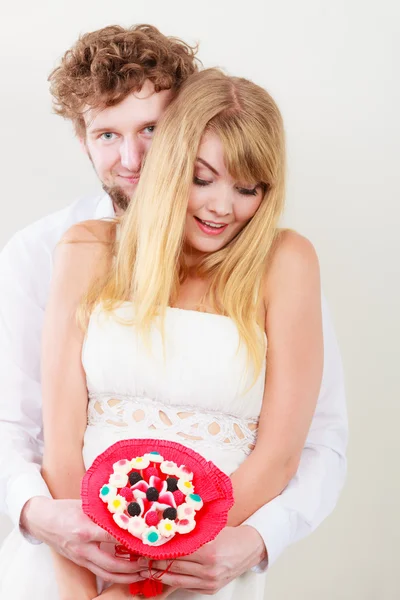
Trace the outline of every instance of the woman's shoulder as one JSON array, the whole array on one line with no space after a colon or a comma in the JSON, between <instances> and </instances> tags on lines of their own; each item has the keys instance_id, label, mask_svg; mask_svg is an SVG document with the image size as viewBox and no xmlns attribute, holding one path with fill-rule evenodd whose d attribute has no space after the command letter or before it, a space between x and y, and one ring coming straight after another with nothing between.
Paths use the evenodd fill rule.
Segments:
<instances>
[{"instance_id":1,"label":"woman's shoulder","mask_svg":"<svg viewBox=\"0 0 400 600\"><path fill-rule=\"evenodd\" d=\"M61 238L61 243L81 243L85 244L90 243L100 243L108 245L114 243L116 234L117 222L116 220L87 220L75 224L68 229Z\"/></svg>"},{"instance_id":2,"label":"woman's shoulder","mask_svg":"<svg viewBox=\"0 0 400 600\"><path fill-rule=\"evenodd\" d=\"M294 230L288 229L282 229L279 232L274 245L271 264L278 262L283 262L288 266L290 265L294 267L301 268L302 265L309 264L310 266L318 264L318 259L316 251L311 241L307 238Z\"/></svg>"},{"instance_id":3,"label":"woman's shoulder","mask_svg":"<svg viewBox=\"0 0 400 600\"><path fill-rule=\"evenodd\" d=\"M269 263L265 281L265 293L268 298L276 289L292 287L305 286L319 284L319 262L317 253L312 243L309 239L295 231L288 229L280 230L275 242L271 254L271 259Z\"/></svg>"},{"instance_id":4,"label":"woman's shoulder","mask_svg":"<svg viewBox=\"0 0 400 600\"><path fill-rule=\"evenodd\" d=\"M109 268L113 258L116 226L116 221L89 220L75 224L66 231L62 237L57 247L55 257L55 273L61 273L66 277L72 277L76 280L80 279L89 281L94 277L100 277L104 275Z\"/></svg>"}]
</instances>

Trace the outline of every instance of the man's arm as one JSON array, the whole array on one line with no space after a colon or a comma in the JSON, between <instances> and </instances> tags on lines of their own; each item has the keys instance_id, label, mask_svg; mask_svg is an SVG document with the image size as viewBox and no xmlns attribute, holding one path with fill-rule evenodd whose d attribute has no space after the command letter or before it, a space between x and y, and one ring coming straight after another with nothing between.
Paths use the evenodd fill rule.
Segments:
<instances>
[{"instance_id":1,"label":"man's arm","mask_svg":"<svg viewBox=\"0 0 400 600\"><path fill-rule=\"evenodd\" d=\"M41 332L44 314L41 298L50 278L50 270L49 257L43 248L32 254L18 233L7 245L0 255L0 352L0 509L9 515L15 526L19 525L21 511L26 502L34 496L51 497L48 488L40 474L43 438L41 420L40 363ZM38 276L38 286L32 286L35 272Z\"/></svg>"},{"instance_id":2,"label":"man's arm","mask_svg":"<svg viewBox=\"0 0 400 600\"><path fill-rule=\"evenodd\" d=\"M322 383L317 405L297 472L282 494L264 506L244 523L255 528L263 538L268 554L268 561L263 561L256 569L260 571L273 564L286 547L301 539L316 529L335 507L344 484L347 469L346 452L348 436L348 428L344 379L341 358L331 318L324 296L322 302L322 309L324 344L324 366Z\"/></svg>"},{"instance_id":3,"label":"man's arm","mask_svg":"<svg viewBox=\"0 0 400 600\"><path fill-rule=\"evenodd\" d=\"M21 526L21 532L33 543L45 542L74 562L89 569L104 579L125 584L137 580L135 564L115 558L99 549L98 542L110 542L112 537L92 522L83 512L79 500L53 500L40 472L42 462L43 446L40 370L41 340L45 308L52 269L52 247L43 243L40 237L26 238L18 234L13 237L0 254L0 492L0 511L8 514L17 528Z\"/></svg>"},{"instance_id":4,"label":"man's arm","mask_svg":"<svg viewBox=\"0 0 400 600\"><path fill-rule=\"evenodd\" d=\"M162 579L165 584L203 592L208 594L215 592L235 578L250 569L261 572L271 565L289 545L301 539L316 529L335 507L344 483L346 474L346 453L348 430L343 371L340 354L326 301L322 297L322 309L324 344L324 363L323 378L317 406L296 475L280 495L262 507L239 527L225 528L214 541L204 546L195 553L183 559L175 560L170 570ZM166 561L153 562L152 568L162 570L168 567ZM149 572L145 569L140 573L144 576Z\"/></svg>"}]
</instances>

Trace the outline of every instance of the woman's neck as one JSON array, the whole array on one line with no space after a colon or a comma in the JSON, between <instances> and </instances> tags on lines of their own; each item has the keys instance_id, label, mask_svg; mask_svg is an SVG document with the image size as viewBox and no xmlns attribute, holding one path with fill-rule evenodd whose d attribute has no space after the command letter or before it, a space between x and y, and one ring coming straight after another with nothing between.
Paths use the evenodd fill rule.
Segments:
<instances>
[{"instance_id":1,"label":"woman's neck","mask_svg":"<svg viewBox=\"0 0 400 600\"><path fill-rule=\"evenodd\" d=\"M185 243L183 250L184 261L186 266L191 272L194 277L197 269L196 268L205 257L205 253L197 250L192 247L188 246Z\"/></svg>"}]
</instances>

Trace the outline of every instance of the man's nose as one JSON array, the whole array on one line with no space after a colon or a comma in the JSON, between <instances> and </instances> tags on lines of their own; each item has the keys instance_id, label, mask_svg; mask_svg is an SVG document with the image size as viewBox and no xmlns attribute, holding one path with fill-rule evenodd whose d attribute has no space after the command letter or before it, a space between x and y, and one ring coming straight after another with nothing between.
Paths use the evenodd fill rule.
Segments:
<instances>
[{"instance_id":1,"label":"man's nose","mask_svg":"<svg viewBox=\"0 0 400 600\"><path fill-rule=\"evenodd\" d=\"M121 163L123 167L135 174L140 171L143 155L144 150L141 145L140 141L134 138L125 138L121 144L120 151Z\"/></svg>"}]
</instances>

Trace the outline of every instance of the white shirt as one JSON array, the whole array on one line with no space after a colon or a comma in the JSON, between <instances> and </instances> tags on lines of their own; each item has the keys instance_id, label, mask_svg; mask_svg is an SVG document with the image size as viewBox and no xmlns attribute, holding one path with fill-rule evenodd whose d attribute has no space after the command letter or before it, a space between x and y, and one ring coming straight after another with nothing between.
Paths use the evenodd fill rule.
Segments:
<instances>
[{"instance_id":1,"label":"white shirt","mask_svg":"<svg viewBox=\"0 0 400 600\"><path fill-rule=\"evenodd\" d=\"M53 266L53 252L64 232L77 222L114 216L112 202L106 194L95 197L78 200L70 206L37 222L14 235L0 255L0 512L6 512L18 527L23 506L30 498L40 495L51 497L40 471L43 449L40 371L41 335ZM261 534L268 552L268 559L255 568L260 571L272 564L287 546L314 530L334 508L344 482L346 470L347 420L343 376L340 355L325 300L323 299L324 361L323 380L316 410L297 473L283 493L260 509L246 521Z\"/></svg>"}]
</instances>

